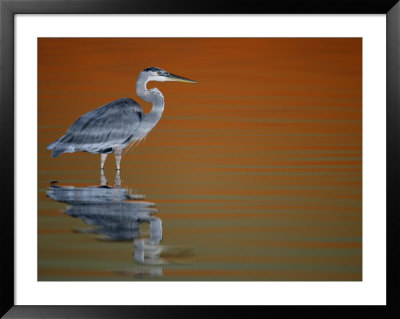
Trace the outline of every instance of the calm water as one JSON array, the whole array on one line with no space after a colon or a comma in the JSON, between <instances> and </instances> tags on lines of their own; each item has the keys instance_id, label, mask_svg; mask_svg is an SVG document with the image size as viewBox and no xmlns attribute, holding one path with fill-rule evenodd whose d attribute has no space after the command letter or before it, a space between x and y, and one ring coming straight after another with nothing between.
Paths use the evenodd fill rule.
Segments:
<instances>
[{"instance_id":1,"label":"calm water","mask_svg":"<svg viewBox=\"0 0 400 319\"><path fill-rule=\"evenodd\" d=\"M211 39L119 39L41 39L39 43L38 234L38 280L168 280L253 280L257 281L362 280L362 172L361 39L226 39L219 41ZM84 113L120 97L133 97L148 111L149 107L135 96L134 85L138 71L152 65L201 82L195 85L157 83L157 87L165 94L166 106L162 119L144 142L123 156L120 176L116 175L114 155L108 156L103 177L100 171L100 155L82 153L66 154L52 160L46 146L64 133L74 120ZM167 51L170 45L178 55L161 59L156 52L144 49L147 42Z\"/></svg>"},{"instance_id":2,"label":"calm water","mask_svg":"<svg viewBox=\"0 0 400 319\"><path fill-rule=\"evenodd\" d=\"M41 160L47 163L48 169L40 172L39 205L39 280L46 280L289 280L356 280L361 278L361 242L359 190L354 186L338 186L344 181L356 183L361 177L346 163L344 172L336 172L330 164L308 170L304 165L302 171L294 173L289 169L300 164L285 164L281 173L271 172L270 165L247 164L208 165L209 171L204 171L204 165L184 172L177 162L178 173L167 161L165 172L152 174L147 171L149 147L132 157L132 162L125 158L122 174L122 186L114 181L115 171L112 167L106 171L110 186L101 186L101 174L91 155L74 155L55 161L44 155ZM188 158L180 160L189 161L196 155L188 148ZM76 161L83 163L81 169L71 167ZM49 181L54 179L60 182L50 185ZM66 169L57 170L58 164ZM162 149L158 148L162 159Z\"/></svg>"}]
</instances>

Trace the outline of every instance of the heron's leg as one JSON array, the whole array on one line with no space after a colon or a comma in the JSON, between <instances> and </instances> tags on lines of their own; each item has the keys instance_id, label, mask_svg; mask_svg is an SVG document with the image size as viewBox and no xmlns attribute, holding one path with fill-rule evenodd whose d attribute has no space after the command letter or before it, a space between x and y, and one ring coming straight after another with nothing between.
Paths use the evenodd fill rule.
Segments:
<instances>
[{"instance_id":1,"label":"heron's leg","mask_svg":"<svg viewBox=\"0 0 400 319\"><path fill-rule=\"evenodd\" d=\"M115 178L115 187L119 188L121 186L120 171L121 170L117 170Z\"/></svg>"},{"instance_id":2,"label":"heron's leg","mask_svg":"<svg viewBox=\"0 0 400 319\"><path fill-rule=\"evenodd\" d=\"M104 170L102 168L101 170L101 176L100 178L101 182L101 186L106 186L107 184L108 183L106 178L104 174Z\"/></svg>"},{"instance_id":3,"label":"heron's leg","mask_svg":"<svg viewBox=\"0 0 400 319\"><path fill-rule=\"evenodd\" d=\"M116 148L114 149L116 161L116 169L119 170L120 170L120 163L122 155L122 149L120 148Z\"/></svg>"},{"instance_id":4,"label":"heron's leg","mask_svg":"<svg viewBox=\"0 0 400 319\"><path fill-rule=\"evenodd\" d=\"M104 169L104 165L108 154L106 153L102 153L101 156L101 167L102 171Z\"/></svg>"}]
</instances>

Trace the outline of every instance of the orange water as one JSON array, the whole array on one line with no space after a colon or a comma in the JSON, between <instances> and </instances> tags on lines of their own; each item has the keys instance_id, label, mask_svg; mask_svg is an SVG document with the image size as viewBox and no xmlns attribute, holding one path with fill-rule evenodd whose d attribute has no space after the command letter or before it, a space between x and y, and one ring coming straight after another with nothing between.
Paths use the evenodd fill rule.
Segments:
<instances>
[{"instance_id":1,"label":"orange water","mask_svg":"<svg viewBox=\"0 0 400 319\"><path fill-rule=\"evenodd\" d=\"M38 280L258 280L362 280L362 40L357 38L339 39L105 39L39 39L39 141ZM99 240L99 234L81 231L94 228L82 220L65 215L66 204L51 200L46 195L50 180L57 180L60 186L69 185L77 187L100 185L100 155L84 153L66 154L52 160L46 146L62 135L80 115L120 97L131 97L141 104L146 113L151 106L136 97L135 82L139 72L149 66L157 66L175 74L197 80L198 84L174 83L151 83L150 87L158 87L165 95L165 111L159 123L140 145L123 156L121 167L122 187L144 196L159 210L153 215L162 221L162 240L158 246L167 249L158 260L160 264L139 263L133 259L134 248L132 241ZM114 186L115 164L113 156L108 156L105 173L109 186ZM147 223L141 223L140 238L148 238L150 230Z\"/></svg>"}]
</instances>

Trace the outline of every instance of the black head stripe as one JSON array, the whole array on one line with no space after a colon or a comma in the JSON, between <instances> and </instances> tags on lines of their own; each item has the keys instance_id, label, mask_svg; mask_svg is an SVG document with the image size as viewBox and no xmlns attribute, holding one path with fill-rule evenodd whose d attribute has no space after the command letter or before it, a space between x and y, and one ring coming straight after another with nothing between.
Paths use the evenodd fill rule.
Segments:
<instances>
[{"instance_id":1,"label":"black head stripe","mask_svg":"<svg viewBox=\"0 0 400 319\"><path fill-rule=\"evenodd\" d=\"M162 70L156 67L150 67L143 70L143 71L147 72L154 71L154 72L158 71L162 71Z\"/></svg>"}]
</instances>

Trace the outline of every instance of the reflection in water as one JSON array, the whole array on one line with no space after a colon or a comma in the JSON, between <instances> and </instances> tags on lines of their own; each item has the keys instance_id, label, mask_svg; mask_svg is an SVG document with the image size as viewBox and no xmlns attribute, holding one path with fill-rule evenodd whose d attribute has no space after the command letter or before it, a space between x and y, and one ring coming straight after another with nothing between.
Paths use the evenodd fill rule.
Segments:
<instances>
[{"instance_id":1,"label":"reflection in water","mask_svg":"<svg viewBox=\"0 0 400 319\"><path fill-rule=\"evenodd\" d=\"M47 196L53 200L65 203L69 205L65 213L72 217L78 217L91 227L89 231L100 235L99 239L111 241L133 241L134 259L138 264L156 265L185 262L192 262L193 254L193 249L189 247L161 245L162 235L162 223L160 218L153 216L157 211L154 203L143 201L144 195L132 194L130 189L121 187L120 173L117 171L114 187L108 187L103 171L101 171L101 186L78 187L70 186L60 186L53 180L47 192ZM162 268L137 269L133 272L120 272L118 274L140 276L162 276ZM142 223L149 223L149 234L142 233L140 227Z\"/></svg>"}]
</instances>

